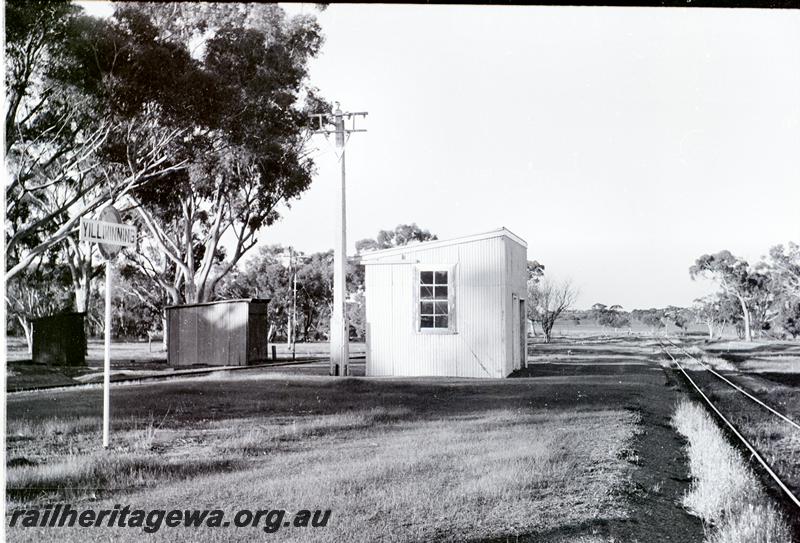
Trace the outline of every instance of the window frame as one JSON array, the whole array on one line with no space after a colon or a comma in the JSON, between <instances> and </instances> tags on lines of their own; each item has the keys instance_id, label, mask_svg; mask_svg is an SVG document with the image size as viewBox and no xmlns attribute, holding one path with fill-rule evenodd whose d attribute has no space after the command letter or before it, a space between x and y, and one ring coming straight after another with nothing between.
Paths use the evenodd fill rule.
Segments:
<instances>
[{"instance_id":1,"label":"window frame","mask_svg":"<svg viewBox=\"0 0 800 543\"><path fill-rule=\"evenodd\" d=\"M413 328L417 334L433 335L450 334L457 334L456 319L456 301L455 290L456 286L455 277L456 265L434 264L419 264L413 268L413 301L414 305L413 316ZM420 293L421 285L421 272L438 272L447 272L447 282L448 294L447 298L448 310L448 326L445 328L423 328L421 325L421 303L422 301Z\"/></svg>"}]
</instances>

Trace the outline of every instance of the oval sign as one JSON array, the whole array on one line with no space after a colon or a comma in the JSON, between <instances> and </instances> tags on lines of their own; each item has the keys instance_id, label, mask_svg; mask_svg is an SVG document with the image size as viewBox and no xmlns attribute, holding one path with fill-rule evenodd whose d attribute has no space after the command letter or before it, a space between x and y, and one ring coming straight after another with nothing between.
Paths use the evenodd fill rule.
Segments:
<instances>
[{"instance_id":1,"label":"oval sign","mask_svg":"<svg viewBox=\"0 0 800 543\"><path fill-rule=\"evenodd\" d=\"M98 220L111 223L122 224L122 219L120 213L111 204L102 210L98 216ZM98 243L101 255L106 259L109 260L113 258L121 251L122 247L121 245L102 243Z\"/></svg>"}]
</instances>

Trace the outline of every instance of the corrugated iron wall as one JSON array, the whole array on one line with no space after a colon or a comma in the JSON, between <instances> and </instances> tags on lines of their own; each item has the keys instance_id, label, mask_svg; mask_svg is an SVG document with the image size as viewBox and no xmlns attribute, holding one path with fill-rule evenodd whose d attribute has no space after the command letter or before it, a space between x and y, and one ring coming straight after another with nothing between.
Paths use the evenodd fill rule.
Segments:
<instances>
[{"instance_id":1,"label":"corrugated iron wall","mask_svg":"<svg viewBox=\"0 0 800 543\"><path fill-rule=\"evenodd\" d=\"M508 340L506 346L506 363L505 370L507 374L521 367L520 359L515 348L520 337L514 332L519 332L520 322L514 317L525 319L525 310L527 306L520 311L519 306L515 312L514 304L519 304L519 300L527 300L527 248L507 238L502 239L506 246L505 258L506 264L506 272L504 276L505 284L505 302L506 306L505 315L506 327Z\"/></svg>"},{"instance_id":2,"label":"corrugated iron wall","mask_svg":"<svg viewBox=\"0 0 800 543\"><path fill-rule=\"evenodd\" d=\"M202 305L179 306L168 308L168 355L169 363L174 366L199 364L208 365L246 365L249 359L248 354L248 330L258 326L258 320L250 324L249 315L251 304L246 301L232 301L228 303L218 303ZM260 342L265 345L260 350L265 352L262 359L266 359L266 331L263 332L264 341L258 341L258 333L251 331L252 350L258 355Z\"/></svg>"},{"instance_id":3,"label":"corrugated iron wall","mask_svg":"<svg viewBox=\"0 0 800 543\"><path fill-rule=\"evenodd\" d=\"M444 246L415 250L404 253L408 264L368 264L366 274L366 300L369 337L367 375L431 375L477 377L502 377L510 373L511 361L508 354L510 345L510 280L507 276L506 262L519 262L519 252L507 260L507 239L497 237ZM415 261L423 265L454 265L456 334L431 334L418 332L415 321ZM400 255L386 255L385 262L399 262Z\"/></svg>"},{"instance_id":4,"label":"corrugated iron wall","mask_svg":"<svg viewBox=\"0 0 800 543\"><path fill-rule=\"evenodd\" d=\"M247 348L248 363L267 361L269 358L269 346L267 338L269 327L268 308L267 304L255 303L250 303L249 310Z\"/></svg>"}]
</instances>

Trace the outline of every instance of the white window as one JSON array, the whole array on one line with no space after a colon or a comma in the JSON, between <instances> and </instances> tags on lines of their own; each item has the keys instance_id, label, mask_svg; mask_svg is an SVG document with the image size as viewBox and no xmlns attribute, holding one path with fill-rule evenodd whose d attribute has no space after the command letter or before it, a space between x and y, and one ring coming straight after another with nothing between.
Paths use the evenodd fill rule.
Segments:
<instances>
[{"instance_id":1,"label":"white window","mask_svg":"<svg viewBox=\"0 0 800 543\"><path fill-rule=\"evenodd\" d=\"M416 309L417 330L424 333L441 333L454 332L455 326L453 280L453 268L434 268L426 269L417 269L416 282L417 286Z\"/></svg>"}]
</instances>

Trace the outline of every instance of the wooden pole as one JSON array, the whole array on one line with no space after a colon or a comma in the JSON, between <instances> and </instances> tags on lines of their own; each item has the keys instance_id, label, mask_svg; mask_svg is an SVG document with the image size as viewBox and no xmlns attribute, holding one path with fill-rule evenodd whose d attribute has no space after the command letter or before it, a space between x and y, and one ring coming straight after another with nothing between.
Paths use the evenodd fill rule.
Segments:
<instances>
[{"instance_id":1,"label":"wooden pole","mask_svg":"<svg viewBox=\"0 0 800 543\"><path fill-rule=\"evenodd\" d=\"M297 301L297 267L293 261L293 296L292 319L292 360L295 360L296 348L297 322L297 313L296 309ZM292 251L292 258L294 258L293 249Z\"/></svg>"},{"instance_id":2,"label":"wooden pole","mask_svg":"<svg viewBox=\"0 0 800 543\"><path fill-rule=\"evenodd\" d=\"M357 117L366 117L367 112L355 112L343 113L337 101L333 114L315 114L310 117L317 120L318 128L314 133L327 135L335 134L337 156L341 163L341 185L337 189L337 220L334 230L335 234L334 253L334 287L330 331L330 375L348 375L349 352L349 327L346 310L346 268L347 264L346 241L346 193L345 150L346 136L354 132L366 132L366 130L356 128L355 121ZM353 122L350 128L345 128L345 117ZM332 116L334 127L333 131L327 128Z\"/></svg>"},{"instance_id":3,"label":"wooden pole","mask_svg":"<svg viewBox=\"0 0 800 543\"><path fill-rule=\"evenodd\" d=\"M345 307L346 285L345 278L346 272L346 191L345 156L345 136L344 121L341 110L337 106L334 116L336 133L336 145L341 165L341 180L339 190L337 190L337 223L335 228L334 261L334 284L333 303L330 332L331 368L331 375L347 375L349 356L349 338Z\"/></svg>"}]
</instances>

